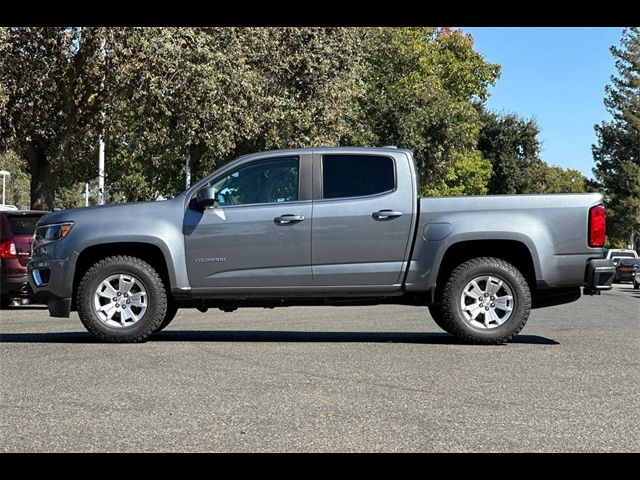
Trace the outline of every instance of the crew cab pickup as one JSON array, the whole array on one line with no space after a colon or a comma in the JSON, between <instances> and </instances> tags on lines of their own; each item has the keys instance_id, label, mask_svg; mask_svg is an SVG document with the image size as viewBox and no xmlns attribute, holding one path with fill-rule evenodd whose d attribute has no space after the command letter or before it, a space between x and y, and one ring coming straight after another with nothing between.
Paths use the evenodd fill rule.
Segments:
<instances>
[{"instance_id":1,"label":"crew cab pickup","mask_svg":"<svg viewBox=\"0 0 640 480\"><path fill-rule=\"evenodd\" d=\"M420 198L417 170L410 150L386 148L320 148L271 151L247 155L232 161L172 199L166 201L108 205L52 212L40 219L34 237L32 261L28 264L29 282L35 296L48 304L51 317L66 317L75 309L85 327L104 342L138 342L169 325L179 308L234 310L239 307L271 307L306 305L410 304L429 308L432 317L442 329L469 343L506 343L526 324L530 309L578 300L582 291L594 295L610 288L615 272L613 261L604 259L605 215L601 194L486 196Z\"/></svg>"}]
</instances>

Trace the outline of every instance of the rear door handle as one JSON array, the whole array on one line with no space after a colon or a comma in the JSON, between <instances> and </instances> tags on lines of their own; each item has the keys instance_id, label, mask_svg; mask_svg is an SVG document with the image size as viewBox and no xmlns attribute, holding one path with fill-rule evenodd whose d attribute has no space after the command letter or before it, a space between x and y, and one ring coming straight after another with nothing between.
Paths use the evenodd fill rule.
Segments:
<instances>
[{"instance_id":1,"label":"rear door handle","mask_svg":"<svg viewBox=\"0 0 640 480\"><path fill-rule=\"evenodd\" d=\"M372 216L375 219L383 219L399 217L403 215L403 212L391 210L389 209L384 209L373 213Z\"/></svg>"},{"instance_id":2,"label":"rear door handle","mask_svg":"<svg viewBox=\"0 0 640 480\"><path fill-rule=\"evenodd\" d=\"M274 222L277 224L285 224L303 221L306 218L302 215L284 214L286 215L279 216L274 218Z\"/></svg>"}]
</instances>

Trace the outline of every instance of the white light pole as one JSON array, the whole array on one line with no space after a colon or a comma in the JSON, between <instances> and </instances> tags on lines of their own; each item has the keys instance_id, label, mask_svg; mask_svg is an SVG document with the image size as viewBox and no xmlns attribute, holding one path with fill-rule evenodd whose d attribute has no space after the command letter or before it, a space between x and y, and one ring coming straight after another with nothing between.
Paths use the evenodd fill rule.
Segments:
<instances>
[{"instance_id":1,"label":"white light pole","mask_svg":"<svg viewBox=\"0 0 640 480\"><path fill-rule=\"evenodd\" d=\"M99 141L99 161L98 184L98 205L104 205L104 160L105 144L101 134L100 136ZM104 111L103 114L104 117Z\"/></svg>"},{"instance_id":2,"label":"white light pole","mask_svg":"<svg viewBox=\"0 0 640 480\"><path fill-rule=\"evenodd\" d=\"M5 185L6 177L10 176L10 172L9 172L5 170L1 170L0 173L3 179L2 199L2 205L4 205L6 204L5 199Z\"/></svg>"},{"instance_id":3,"label":"white light pole","mask_svg":"<svg viewBox=\"0 0 640 480\"><path fill-rule=\"evenodd\" d=\"M185 188L188 189L190 187L191 179L190 154L187 154L186 158L185 159L185 171L186 171Z\"/></svg>"},{"instance_id":4,"label":"white light pole","mask_svg":"<svg viewBox=\"0 0 640 480\"><path fill-rule=\"evenodd\" d=\"M99 138L99 160L98 183L98 205L104 205L104 159L105 152L104 131L104 127L105 113L103 109L101 112L102 122ZM103 63L103 70L104 68L106 39L103 39L101 44L100 53ZM104 92L104 84L105 76L103 71L100 87L100 91Z\"/></svg>"}]
</instances>

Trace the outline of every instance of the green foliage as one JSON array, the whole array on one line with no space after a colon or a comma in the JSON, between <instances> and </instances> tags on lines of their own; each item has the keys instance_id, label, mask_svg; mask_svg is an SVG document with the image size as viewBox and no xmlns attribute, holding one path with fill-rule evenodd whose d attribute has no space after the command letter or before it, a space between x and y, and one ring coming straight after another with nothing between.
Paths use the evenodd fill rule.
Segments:
<instances>
[{"instance_id":1,"label":"green foliage","mask_svg":"<svg viewBox=\"0 0 640 480\"><path fill-rule=\"evenodd\" d=\"M534 191L533 182L536 178L532 171L537 168L539 163L540 146L538 138L539 129L534 119L526 120L521 118L514 114L501 115L491 112L483 112L483 126L479 136L478 147L484 156L490 160L493 166L493 173L489 183L489 191L493 194L505 194L528 193Z\"/></svg>"},{"instance_id":2,"label":"green foliage","mask_svg":"<svg viewBox=\"0 0 640 480\"><path fill-rule=\"evenodd\" d=\"M30 204L29 189L30 176L26 172L26 162L18 155L13 151L10 150L0 154L0 170L7 170L11 175L6 178L6 203L14 205L20 208L29 208Z\"/></svg>"},{"instance_id":3,"label":"green foliage","mask_svg":"<svg viewBox=\"0 0 640 480\"><path fill-rule=\"evenodd\" d=\"M95 129L101 118L97 115L101 100L100 82L102 74L100 46L108 34L108 30L103 28L20 27L16 28L2 28L0 36L0 130L1 148L12 147L26 162L32 178L31 201L33 208L52 208L56 185L84 170L83 165L91 156Z\"/></svg>"},{"instance_id":4,"label":"green foliage","mask_svg":"<svg viewBox=\"0 0 640 480\"><path fill-rule=\"evenodd\" d=\"M106 201L150 200L176 194L185 187L184 160L190 157L194 181L239 155L267 149L335 145L395 145L412 149L419 169L422 193L436 195L577 191L586 187L580 173L547 166L539 158L538 128L534 121L483 112L483 105L501 69L474 50L471 36L449 28L224 28L202 27L158 28L119 27L115 28L0 28L0 149L13 148L23 171L21 195L25 195L24 181L31 176L31 204L41 208L83 206L83 184L88 180L95 189L98 138L106 139Z\"/></svg>"},{"instance_id":5,"label":"green foliage","mask_svg":"<svg viewBox=\"0 0 640 480\"><path fill-rule=\"evenodd\" d=\"M421 194L425 196L450 196L473 195L483 195L487 193L487 185L492 174L492 166L489 160L483 158L481 153L476 151L468 156L461 155L456 158L443 177L435 181L431 180L424 183L429 186L421 188Z\"/></svg>"},{"instance_id":6,"label":"green foliage","mask_svg":"<svg viewBox=\"0 0 640 480\"><path fill-rule=\"evenodd\" d=\"M640 239L640 31L636 28L624 29L620 48L613 46L611 51L616 60L617 76L612 77L611 84L607 86L604 103L613 118L608 122L603 122L595 126L598 142L593 147L593 154L596 165L593 171L599 186L605 193L608 221L608 235L620 240L627 240L633 232Z\"/></svg>"},{"instance_id":7,"label":"green foliage","mask_svg":"<svg viewBox=\"0 0 640 480\"><path fill-rule=\"evenodd\" d=\"M366 79L366 94L360 101L362 124L347 141L357 144L382 145L395 145L412 149L425 189L437 179L451 174L455 161L462 155L474 155L480 124L475 104L486 99L488 86L494 83L500 73L497 65L487 63L479 53L474 51L471 38L458 31L428 28L382 28L370 30L371 51Z\"/></svg>"},{"instance_id":8,"label":"green foliage","mask_svg":"<svg viewBox=\"0 0 640 480\"><path fill-rule=\"evenodd\" d=\"M551 166L541 161L533 164L530 172L531 180L528 182L530 190L526 193L539 193L543 194L566 193L582 193L587 191L586 179L579 170L571 169L567 169L557 166Z\"/></svg>"},{"instance_id":9,"label":"green foliage","mask_svg":"<svg viewBox=\"0 0 640 480\"><path fill-rule=\"evenodd\" d=\"M115 68L111 69L107 81L111 102L107 114L107 135L110 160L107 169L108 184L131 200L155 198L159 193L171 195L181 191L184 185L183 163L187 154L191 157L193 177L197 179L239 155L265 149L337 144L349 130L355 110L354 98L362 93L362 43L364 35L360 30L342 28L129 28L119 32L114 49Z\"/></svg>"}]
</instances>

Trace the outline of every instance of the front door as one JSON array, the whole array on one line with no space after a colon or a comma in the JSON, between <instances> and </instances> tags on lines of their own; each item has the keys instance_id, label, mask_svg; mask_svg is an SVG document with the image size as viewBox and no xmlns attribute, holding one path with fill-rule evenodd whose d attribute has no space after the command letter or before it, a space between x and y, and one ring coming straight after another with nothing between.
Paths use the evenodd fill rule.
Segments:
<instances>
[{"instance_id":1,"label":"front door","mask_svg":"<svg viewBox=\"0 0 640 480\"><path fill-rule=\"evenodd\" d=\"M261 288L307 286L313 285L311 266L311 223L312 205L305 182L310 182L310 176L303 172L311 168L310 155L302 155L259 159L243 163L236 168L211 180L205 187L213 186L217 193L217 205L203 211L190 208L186 212L184 224L185 244L190 284L195 291L214 293L218 291L254 291Z\"/></svg>"}]
</instances>

